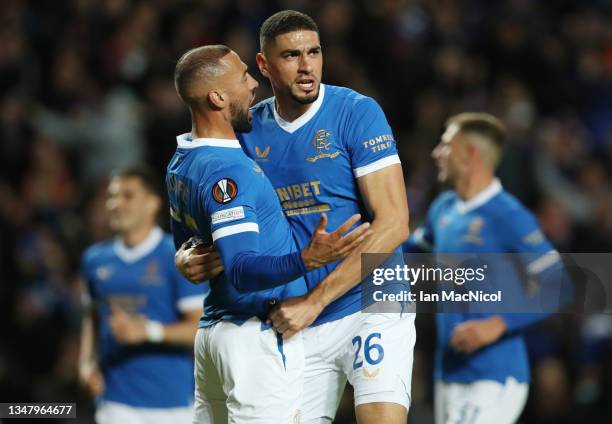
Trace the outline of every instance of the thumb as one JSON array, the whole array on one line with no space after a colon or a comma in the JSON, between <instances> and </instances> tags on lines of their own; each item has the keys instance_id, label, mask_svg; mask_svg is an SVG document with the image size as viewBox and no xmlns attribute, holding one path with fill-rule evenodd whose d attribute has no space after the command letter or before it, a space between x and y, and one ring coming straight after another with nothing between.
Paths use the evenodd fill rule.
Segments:
<instances>
[{"instance_id":1,"label":"thumb","mask_svg":"<svg viewBox=\"0 0 612 424\"><path fill-rule=\"evenodd\" d=\"M319 223L316 229L315 228L315 232L320 231L325 231L327 224L327 217L325 213L322 213L321 216Z\"/></svg>"}]
</instances>

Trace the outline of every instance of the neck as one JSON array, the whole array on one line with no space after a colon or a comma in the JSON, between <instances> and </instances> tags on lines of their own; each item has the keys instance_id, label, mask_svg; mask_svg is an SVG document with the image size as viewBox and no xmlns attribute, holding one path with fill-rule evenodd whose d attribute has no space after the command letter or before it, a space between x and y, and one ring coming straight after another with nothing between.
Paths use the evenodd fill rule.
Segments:
<instances>
[{"instance_id":1,"label":"neck","mask_svg":"<svg viewBox=\"0 0 612 424\"><path fill-rule=\"evenodd\" d=\"M191 114L192 118L192 138L211 138L228 139L232 140L237 138L230 122L225 118L221 112L212 111L209 113L203 113L192 110Z\"/></svg>"},{"instance_id":2,"label":"neck","mask_svg":"<svg viewBox=\"0 0 612 424\"><path fill-rule=\"evenodd\" d=\"M285 97L280 97L275 95L275 104L276 110L279 115L283 119L288 122L292 122L301 116L308 111L314 102L306 104L299 103L289 96Z\"/></svg>"},{"instance_id":3,"label":"neck","mask_svg":"<svg viewBox=\"0 0 612 424\"><path fill-rule=\"evenodd\" d=\"M143 225L121 234L120 235L121 239L125 245L129 247L133 247L143 242L150 234L154 227L155 226L150 224L148 225Z\"/></svg>"},{"instance_id":4,"label":"neck","mask_svg":"<svg viewBox=\"0 0 612 424\"><path fill-rule=\"evenodd\" d=\"M469 200L477 195L487 188L492 183L494 176L492 172L486 172L475 172L458 182L455 188L459 196L465 201Z\"/></svg>"}]
</instances>

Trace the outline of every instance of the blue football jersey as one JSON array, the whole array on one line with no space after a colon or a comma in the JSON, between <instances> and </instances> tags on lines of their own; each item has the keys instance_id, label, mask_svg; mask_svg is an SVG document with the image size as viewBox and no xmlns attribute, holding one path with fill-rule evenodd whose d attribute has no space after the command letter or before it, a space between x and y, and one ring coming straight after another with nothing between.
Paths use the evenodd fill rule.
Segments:
<instances>
[{"instance_id":1,"label":"blue football jersey","mask_svg":"<svg viewBox=\"0 0 612 424\"><path fill-rule=\"evenodd\" d=\"M239 134L239 139L246 153L261 166L273 185L283 210L293 230L300 249L307 245L319 221L322 212L328 212L328 229L334 230L354 214L360 213L364 222L371 220L360 195L357 183L358 178L391 165L401 163L397 154L395 139L382 110L375 100L349 89L321 84L319 97L304 114L293 122L286 122L276 113L274 97L263 101L252 108L253 116L251 132ZM314 325L338 319L361 309L361 283L328 306L316 320ZM312 271L305 276L308 287L313 288L338 266L336 262ZM396 262L399 255L394 255Z\"/></svg>"},{"instance_id":2,"label":"blue football jersey","mask_svg":"<svg viewBox=\"0 0 612 424\"><path fill-rule=\"evenodd\" d=\"M174 265L174 247L171 237L157 228L140 245L128 249L119 239L91 246L83 255L83 274L87 283L89 294L98 314L98 358L104 377L106 389L101 398L137 407L160 408L189 406L193 401L193 362L191 350L157 343L147 343L133 346L119 343L111 333L109 322L111 307L118 307L129 313L166 324L178 322L182 311L201 309L205 293L205 286L192 285L178 273Z\"/></svg>"},{"instance_id":3,"label":"blue football jersey","mask_svg":"<svg viewBox=\"0 0 612 424\"><path fill-rule=\"evenodd\" d=\"M298 277L276 287L252 291L239 291L228 274L230 269L235 269L233 261L242 252L251 252L271 258L292 254L299 254L289 225L284 217L273 188L260 167L245 155L237 140L209 139L191 139L187 133L177 137L178 148L169 165L166 181L169 195L173 230L180 237L175 243L183 242L182 238L192 235L196 236L208 245L214 244L221 256L226 271L210 282L210 291L204 303L204 312L200 327L211 325L221 320L230 320L237 323L242 323L254 316L265 320L271 301L304 294L307 290L303 277Z\"/></svg>"},{"instance_id":4,"label":"blue football jersey","mask_svg":"<svg viewBox=\"0 0 612 424\"><path fill-rule=\"evenodd\" d=\"M429 210L426 222L415 231L404 247L405 252L430 251L443 254L480 253L513 253L524 254L522 267L510 266L503 268L503 286L509 290L523 291L523 271L532 271L535 277L551 264L549 258L555 258L555 250L543 235L535 218L516 198L503 190L499 181L495 180L488 188L468 201L464 201L453 191L444 192L435 199ZM541 319L546 315L513 313L501 314L509 330L499 341L467 355L454 351L450 346L450 339L455 326L470 319L482 319L495 313L437 313L437 342L435 364L435 378L448 382L466 383L488 379L504 383L509 375L521 382L529 382L529 366L526 348L520 328Z\"/></svg>"}]
</instances>

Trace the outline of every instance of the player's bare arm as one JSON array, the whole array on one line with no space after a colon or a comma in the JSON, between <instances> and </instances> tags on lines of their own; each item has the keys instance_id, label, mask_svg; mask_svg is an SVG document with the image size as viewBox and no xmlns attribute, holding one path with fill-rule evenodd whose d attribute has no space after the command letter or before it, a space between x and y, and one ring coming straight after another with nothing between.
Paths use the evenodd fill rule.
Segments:
<instances>
[{"instance_id":1,"label":"player's bare arm","mask_svg":"<svg viewBox=\"0 0 612 424\"><path fill-rule=\"evenodd\" d=\"M322 214L320 221L309 243L302 251L302 258L308 270L315 269L326 264L345 258L361 245L367 237L371 235L370 224L364 223L349 232L350 228L360 219L360 215L354 215L346 221L333 232L327 232L326 228L328 220L326 215ZM189 241L182 245L175 255L175 264L180 273L192 282L196 283L213 278L223 272L223 266L220 258L214 247L192 247Z\"/></svg>"},{"instance_id":2,"label":"player's bare arm","mask_svg":"<svg viewBox=\"0 0 612 424\"><path fill-rule=\"evenodd\" d=\"M110 320L110 325L112 333L119 342L126 344L139 344L147 342L155 342L187 347L192 347L199 320L201 315L201 310L197 309L184 312L181 320L175 323L169 324L162 324L158 322L147 320L147 317L137 316L133 316L121 309L117 308L113 308Z\"/></svg>"},{"instance_id":3,"label":"player's bare arm","mask_svg":"<svg viewBox=\"0 0 612 424\"><path fill-rule=\"evenodd\" d=\"M285 300L271 312L269 318L276 329L286 338L311 324L325 307L361 282L361 254L369 252L382 253L391 253L408 238L409 230L409 214L401 165L396 164L358 178L358 185L365 204L373 219L370 229L371 233L344 261L315 288L305 296ZM386 258L381 254L381 261Z\"/></svg>"},{"instance_id":4,"label":"player's bare arm","mask_svg":"<svg viewBox=\"0 0 612 424\"><path fill-rule=\"evenodd\" d=\"M497 341L505 332L507 328L506 324L503 319L498 315L489 318L476 320L470 320L457 325L454 330L451 336L450 345L455 351L469 354L476 351Z\"/></svg>"},{"instance_id":5,"label":"player's bare arm","mask_svg":"<svg viewBox=\"0 0 612 424\"><path fill-rule=\"evenodd\" d=\"M95 398L104 392L104 380L98 365L96 354L96 332L94 324L94 317L95 311L91 305L86 308L83 319L81 330L81 336L79 362L79 382L91 396Z\"/></svg>"}]
</instances>

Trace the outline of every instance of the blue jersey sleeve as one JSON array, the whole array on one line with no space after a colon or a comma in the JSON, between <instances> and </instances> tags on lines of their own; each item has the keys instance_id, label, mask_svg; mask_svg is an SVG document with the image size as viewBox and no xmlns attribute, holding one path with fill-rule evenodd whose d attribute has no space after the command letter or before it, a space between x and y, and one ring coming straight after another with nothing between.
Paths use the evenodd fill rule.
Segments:
<instances>
[{"instance_id":1,"label":"blue jersey sleeve","mask_svg":"<svg viewBox=\"0 0 612 424\"><path fill-rule=\"evenodd\" d=\"M355 177L360 177L394 164L400 163L396 148L396 142L383 111L375 100L366 97L359 100L353 108L347 123L347 133L346 141L351 160L351 164Z\"/></svg>"},{"instance_id":2,"label":"blue jersey sleeve","mask_svg":"<svg viewBox=\"0 0 612 424\"><path fill-rule=\"evenodd\" d=\"M527 280L525 287L526 302L535 302L534 310L539 308L543 299L549 304L542 307L544 313L533 313L501 314L510 332L520 330L545 318L550 315L550 311L558 309L559 306L567 301L569 280L559 254L544 236L534 216L521 205L515 209L511 220L505 221L508 252L520 253L520 257L526 272Z\"/></svg>"},{"instance_id":3,"label":"blue jersey sleeve","mask_svg":"<svg viewBox=\"0 0 612 424\"><path fill-rule=\"evenodd\" d=\"M202 201L209 222L213 242L221 257L228 278L239 292L249 292L271 288L285 284L298 278L308 272L299 251L281 256L267 256L260 253L259 237L266 237L259 234L257 199L264 184L258 183L257 178L266 178L260 174L254 176L252 170L240 165L235 165L216 172L211 179L201 187ZM281 215L278 219L285 219Z\"/></svg>"}]
</instances>

